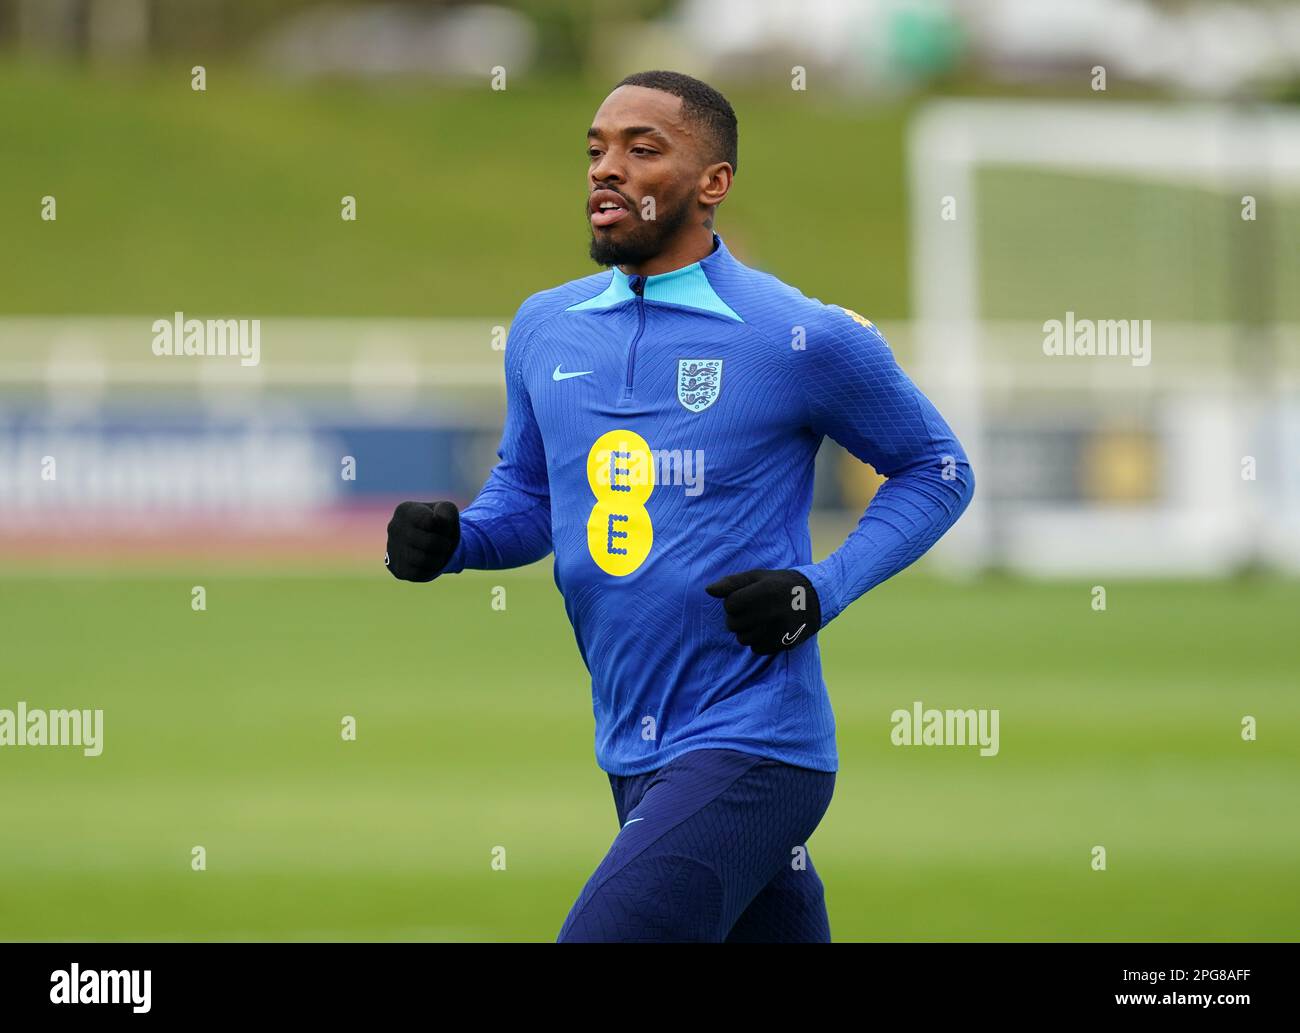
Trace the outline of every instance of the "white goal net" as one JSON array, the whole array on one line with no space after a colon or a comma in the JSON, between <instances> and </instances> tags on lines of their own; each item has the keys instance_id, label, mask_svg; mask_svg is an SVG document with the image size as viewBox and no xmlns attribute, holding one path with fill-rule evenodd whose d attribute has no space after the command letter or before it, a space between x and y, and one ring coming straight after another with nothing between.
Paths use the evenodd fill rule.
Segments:
<instances>
[{"instance_id":1,"label":"white goal net","mask_svg":"<svg viewBox=\"0 0 1300 1033\"><path fill-rule=\"evenodd\" d=\"M975 502L935 555L951 569L1003 568L1042 575L1210 575L1260 567L1300 570L1300 115L1273 109L1130 104L1099 97L1083 102L950 101L929 107L914 122L909 142L913 296L919 378L969 449L977 483Z\"/></svg>"}]
</instances>

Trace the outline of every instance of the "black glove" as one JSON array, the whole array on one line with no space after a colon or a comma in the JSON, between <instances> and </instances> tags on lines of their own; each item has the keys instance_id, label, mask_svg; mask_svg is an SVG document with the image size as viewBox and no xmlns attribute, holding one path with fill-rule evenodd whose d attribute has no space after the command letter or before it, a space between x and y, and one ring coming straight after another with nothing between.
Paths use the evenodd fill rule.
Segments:
<instances>
[{"instance_id":1,"label":"black glove","mask_svg":"<svg viewBox=\"0 0 1300 1033\"><path fill-rule=\"evenodd\" d=\"M388 536L385 563L395 578L416 582L432 581L444 568L459 544L460 536L460 521L458 508L450 500L427 503L404 501L397 506L387 528Z\"/></svg>"},{"instance_id":2,"label":"black glove","mask_svg":"<svg viewBox=\"0 0 1300 1033\"><path fill-rule=\"evenodd\" d=\"M724 577L706 588L707 594L724 600L728 629L736 634L739 644L749 646L756 655L770 655L793 648L812 638L821 627L821 609L817 593L809 580L801 573L794 570L753 570Z\"/></svg>"}]
</instances>

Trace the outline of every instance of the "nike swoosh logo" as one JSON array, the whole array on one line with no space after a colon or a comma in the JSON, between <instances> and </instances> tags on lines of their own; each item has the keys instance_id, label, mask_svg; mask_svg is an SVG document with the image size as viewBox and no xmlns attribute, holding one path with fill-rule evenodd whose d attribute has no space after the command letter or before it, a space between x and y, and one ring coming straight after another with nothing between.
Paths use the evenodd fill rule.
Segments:
<instances>
[{"instance_id":1,"label":"nike swoosh logo","mask_svg":"<svg viewBox=\"0 0 1300 1033\"><path fill-rule=\"evenodd\" d=\"M580 376L589 375L595 371L589 371L561 372L561 365L557 365L553 373L553 380L557 382Z\"/></svg>"},{"instance_id":2,"label":"nike swoosh logo","mask_svg":"<svg viewBox=\"0 0 1300 1033\"><path fill-rule=\"evenodd\" d=\"M625 828L629 825L635 822L645 820L642 818L633 818L624 824L623 828Z\"/></svg>"},{"instance_id":3,"label":"nike swoosh logo","mask_svg":"<svg viewBox=\"0 0 1300 1033\"><path fill-rule=\"evenodd\" d=\"M787 633L782 636L782 644L787 645L793 644L799 637L807 625L805 623L793 633Z\"/></svg>"}]
</instances>

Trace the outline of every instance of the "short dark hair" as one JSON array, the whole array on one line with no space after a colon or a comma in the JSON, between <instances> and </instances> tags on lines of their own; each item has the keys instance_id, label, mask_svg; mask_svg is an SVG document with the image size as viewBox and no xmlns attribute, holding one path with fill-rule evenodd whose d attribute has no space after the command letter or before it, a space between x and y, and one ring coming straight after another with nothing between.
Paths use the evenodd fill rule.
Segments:
<instances>
[{"instance_id":1,"label":"short dark hair","mask_svg":"<svg viewBox=\"0 0 1300 1033\"><path fill-rule=\"evenodd\" d=\"M735 171L738 164L738 122L732 106L722 94L704 82L682 73L663 70L653 70L632 74L623 79L617 86L627 85L659 90L681 98L683 114L706 129L713 142L714 160L728 162Z\"/></svg>"}]
</instances>

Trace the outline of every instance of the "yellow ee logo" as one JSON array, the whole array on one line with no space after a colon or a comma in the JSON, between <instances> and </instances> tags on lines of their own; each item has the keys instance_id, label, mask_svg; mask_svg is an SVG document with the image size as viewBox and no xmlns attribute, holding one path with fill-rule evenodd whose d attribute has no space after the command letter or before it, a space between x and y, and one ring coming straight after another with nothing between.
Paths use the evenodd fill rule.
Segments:
<instances>
[{"instance_id":1,"label":"yellow ee logo","mask_svg":"<svg viewBox=\"0 0 1300 1033\"><path fill-rule=\"evenodd\" d=\"M592 446L587 459L587 478L596 502L587 522L588 548L597 565L608 574L620 577L632 573L646 560L653 543L653 525L645 506L654 487L654 464L651 449L642 437L628 430L613 430L602 435Z\"/></svg>"}]
</instances>

